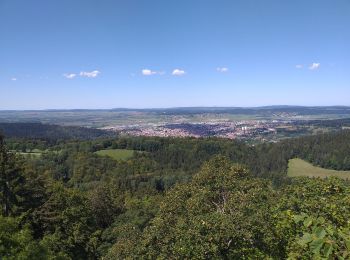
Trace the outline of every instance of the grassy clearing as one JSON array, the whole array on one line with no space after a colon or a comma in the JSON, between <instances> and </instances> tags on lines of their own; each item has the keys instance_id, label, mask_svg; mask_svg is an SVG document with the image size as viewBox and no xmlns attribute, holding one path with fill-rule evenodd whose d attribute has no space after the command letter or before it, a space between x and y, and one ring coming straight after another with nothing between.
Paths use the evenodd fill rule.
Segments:
<instances>
[{"instance_id":1,"label":"grassy clearing","mask_svg":"<svg viewBox=\"0 0 350 260\"><path fill-rule=\"evenodd\" d=\"M34 149L32 150L28 150L25 152L13 150L10 151L13 153L14 153L24 156L26 158L37 158L41 156L42 156L43 152L44 153L48 151L43 151L38 149Z\"/></svg>"},{"instance_id":2,"label":"grassy clearing","mask_svg":"<svg viewBox=\"0 0 350 260\"><path fill-rule=\"evenodd\" d=\"M134 150L120 149L107 149L105 150L100 150L94 153L98 154L96 155L104 156L108 156L115 160L126 160L132 157L134 152Z\"/></svg>"},{"instance_id":3,"label":"grassy clearing","mask_svg":"<svg viewBox=\"0 0 350 260\"><path fill-rule=\"evenodd\" d=\"M41 156L43 154L40 152L16 152L19 154L27 158L36 158Z\"/></svg>"},{"instance_id":4,"label":"grassy clearing","mask_svg":"<svg viewBox=\"0 0 350 260\"><path fill-rule=\"evenodd\" d=\"M320 167L314 166L311 164L303 160L296 158L290 160L288 166L288 176L291 177L303 176L310 177L317 177L324 178L334 176L334 177L338 177L344 179L350 179L350 171L341 171L326 169Z\"/></svg>"}]
</instances>

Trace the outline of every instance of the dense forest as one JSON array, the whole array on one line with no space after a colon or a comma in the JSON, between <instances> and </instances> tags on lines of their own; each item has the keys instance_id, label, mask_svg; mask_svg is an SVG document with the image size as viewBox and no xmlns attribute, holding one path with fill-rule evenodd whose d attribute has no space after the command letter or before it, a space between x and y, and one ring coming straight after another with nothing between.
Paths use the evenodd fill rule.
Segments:
<instances>
[{"instance_id":1,"label":"dense forest","mask_svg":"<svg viewBox=\"0 0 350 260\"><path fill-rule=\"evenodd\" d=\"M47 124L37 123L0 123L0 131L9 138L16 138L39 139L49 140L51 141L60 140L77 139L82 140L99 138L104 137L111 137L116 135L110 132L98 129L81 127L73 126L64 126Z\"/></svg>"},{"instance_id":2,"label":"dense forest","mask_svg":"<svg viewBox=\"0 0 350 260\"><path fill-rule=\"evenodd\" d=\"M149 259L188 258L207 259L211 258L234 259L311 259L348 259L350 255L350 187L348 182L334 178L325 179L287 178L288 159L298 157L325 168L350 170L350 131L345 131L283 140L278 143L267 143L251 146L239 141L214 138L181 138L115 137L90 133L68 135L64 132L55 132L55 142L51 139L7 133L9 138L0 137L0 197L1 205L0 228L0 259L122 259L145 258ZM95 153L104 149L134 150L133 156L125 160L118 160ZM39 151L35 157L29 154L34 150Z\"/></svg>"}]
</instances>

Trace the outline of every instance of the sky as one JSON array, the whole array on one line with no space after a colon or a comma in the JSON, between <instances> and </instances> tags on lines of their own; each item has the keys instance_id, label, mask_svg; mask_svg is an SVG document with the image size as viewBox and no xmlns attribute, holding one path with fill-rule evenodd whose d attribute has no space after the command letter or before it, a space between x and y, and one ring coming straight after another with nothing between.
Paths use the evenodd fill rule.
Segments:
<instances>
[{"instance_id":1,"label":"sky","mask_svg":"<svg viewBox=\"0 0 350 260\"><path fill-rule=\"evenodd\" d=\"M350 105L350 0L156 0L0 0L0 110L99 108L150 108L210 106L315 105Z\"/></svg>"}]
</instances>

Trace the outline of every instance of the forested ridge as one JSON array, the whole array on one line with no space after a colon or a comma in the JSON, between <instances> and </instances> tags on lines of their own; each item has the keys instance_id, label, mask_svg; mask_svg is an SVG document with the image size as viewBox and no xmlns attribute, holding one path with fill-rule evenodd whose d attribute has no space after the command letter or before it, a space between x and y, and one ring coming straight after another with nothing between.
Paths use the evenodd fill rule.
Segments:
<instances>
[{"instance_id":1,"label":"forested ridge","mask_svg":"<svg viewBox=\"0 0 350 260\"><path fill-rule=\"evenodd\" d=\"M350 170L350 130L341 132L284 140L278 143L268 143L250 146L242 142L215 138L202 138L103 137L95 139L57 138L54 142L45 138L9 138L5 140L0 136L0 196L1 206L0 229L0 259L120 259L129 258L166 259L170 258L281 259L315 258L348 259L350 248L350 187L348 182L334 178L325 179L287 178L286 173L289 159L298 157L326 168ZM126 160L117 160L94 153L103 149L134 149L134 155ZM41 151L40 156L25 156L33 150Z\"/></svg>"},{"instance_id":2,"label":"forested ridge","mask_svg":"<svg viewBox=\"0 0 350 260\"><path fill-rule=\"evenodd\" d=\"M116 135L110 132L98 129L81 127L73 126L64 126L48 124L36 123L0 123L0 131L9 138L15 138L38 139L52 141L74 139L82 140L99 138L104 137L111 137Z\"/></svg>"}]
</instances>

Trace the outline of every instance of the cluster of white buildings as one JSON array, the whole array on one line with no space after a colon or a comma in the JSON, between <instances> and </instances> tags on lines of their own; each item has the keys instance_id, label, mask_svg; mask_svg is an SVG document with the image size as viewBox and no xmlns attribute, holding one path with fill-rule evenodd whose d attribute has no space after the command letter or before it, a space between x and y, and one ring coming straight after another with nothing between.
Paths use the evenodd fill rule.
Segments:
<instances>
[{"instance_id":1,"label":"cluster of white buildings","mask_svg":"<svg viewBox=\"0 0 350 260\"><path fill-rule=\"evenodd\" d=\"M170 137L197 137L195 138L211 136L234 139L236 138L251 137L276 132L276 126L281 125L282 122L274 120L273 121L261 120L246 120L242 121L227 121L195 123L178 123L146 124L105 127L104 129L114 130L124 134L135 136L147 136Z\"/></svg>"}]
</instances>

